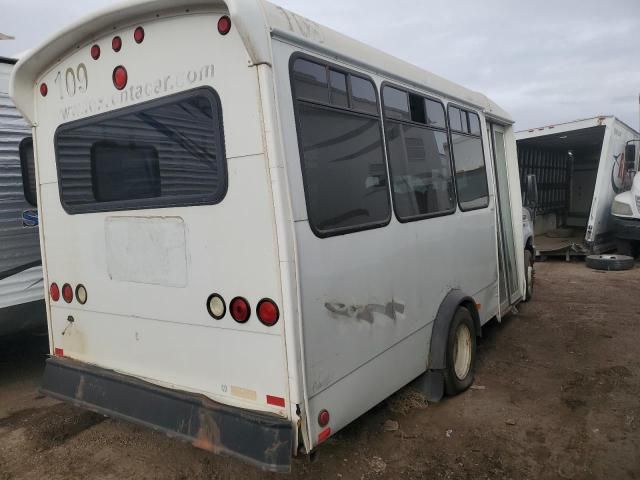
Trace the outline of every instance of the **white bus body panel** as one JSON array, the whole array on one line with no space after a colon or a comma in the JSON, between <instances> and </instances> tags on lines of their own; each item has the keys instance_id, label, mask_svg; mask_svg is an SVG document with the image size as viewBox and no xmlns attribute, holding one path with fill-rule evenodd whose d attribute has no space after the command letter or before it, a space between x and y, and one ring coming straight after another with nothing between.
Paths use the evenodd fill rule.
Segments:
<instances>
[{"instance_id":1,"label":"white bus body panel","mask_svg":"<svg viewBox=\"0 0 640 480\"><path fill-rule=\"evenodd\" d=\"M339 429L425 371L428 365L428 352L432 323L445 296L453 289L459 289L471 295L479 306L482 323L496 315L498 306L496 233L492 162L485 132L483 140L491 200L488 208L438 217L416 222L401 223L393 216L388 226L320 239L312 232L307 217L290 82L289 63L292 54L302 52L337 63L301 46L274 40L274 72L278 89L282 135L293 206L298 255L307 395L310 400L310 415L313 419L321 409L332 411L332 428ZM372 76L378 89L385 78L358 67L359 72ZM311 436L315 439L321 429L313 422ZM341 63L344 68L355 69L354 65Z\"/></svg>"},{"instance_id":2,"label":"white bus body panel","mask_svg":"<svg viewBox=\"0 0 640 480\"><path fill-rule=\"evenodd\" d=\"M281 305L282 297L272 197L263 141L257 68L249 66L249 57L236 30L221 38L216 29L218 15L194 13L151 20L137 19L145 25L145 41L140 45L134 44L131 25L96 40L102 51L99 61L91 60L88 43L44 74L40 80L51 86L49 96L37 98L37 138L44 225L44 241L48 256L48 281L85 285L90 295L86 306L50 301L52 348L62 348L66 356L177 389L200 393L224 403L289 415L288 410L265 403L266 395L290 398L282 322L269 329L256 320L240 326L228 314L219 322L211 318L206 309L206 298L215 291L228 301L239 295L250 299L253 309L259 299L269 297ZM214 88L221 97L230 188L221 203L216 205L68 215L61 206L53 142L57 125L207 84ZM72 100L60 98L56 75L85 64L89 81L89 87ZM121 63L128 69L129 83L123 97L112 85L112 69ZM122 52L114 53L110 47L112 35L120 35L123 41ZM183 55L198 45L207 45L206 55ZM66 319L75 317L72 326Z\"/></svg>"}]
</instances>

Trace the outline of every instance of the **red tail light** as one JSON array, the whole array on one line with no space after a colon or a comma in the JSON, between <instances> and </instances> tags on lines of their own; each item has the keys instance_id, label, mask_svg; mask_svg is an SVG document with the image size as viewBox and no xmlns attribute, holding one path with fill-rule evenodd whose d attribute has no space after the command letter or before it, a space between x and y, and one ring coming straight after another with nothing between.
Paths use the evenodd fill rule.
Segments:
<instances>
[{"instance_id":1,"label":"red tail light","mask_svg":"<svg viewBox=\"0 0 640 480\"><path fill-rule=\"evenodd\" d=\"M230 312L235 321L239 323L243 323L247 322L250 316L251 312L249 304L245 298L239 297L235 297L230 304Z\"/></svg>"},{"instance_id":2,"label":"red tail light","mask_svg":"<svg viewBox=\"0 0 640 480\"><path fill-rule=\"evenodd\" d=\"M72 287L68 284L64 284L62 288L62 296L66 303L71 303L73 299L73 291Z\"/></svg>"},{"instance_id":3,"label":"red tail light","mask_svg":"<svg viewBox=\"0 0 640 480\"><path fill-rule=\"evenodd\" d=\"M45 82L40 85L40 92L43 97L46 97L48 93L48 88Z\"/></svg>"},{"instance_id":4,"label":"red tail light","mask_svg":"<svg viewBox=\"0 0 640 480\"><path fill-rule=\"evenodd\" d=\"M225 16L220 17L217 24L218 30L221 35L225 35L228 34L231 28L231 21L229 17L225 15Z\"/></svg>"},{"instance_id":5,"label":"red tail light","mask_svg":"<svg viewBox=\"0 0 640 480\"><path fill-rule=\"evenodd\" d=\"M119 36L115 36L112 40L112 48L115 52L119 52L121 50L122 46L122 41L120 37Z\"/></svg>"},{"instance_id":6,"label":"red tail light","mask_svg":"<svg viewBox=\"0 0 640 480\"><path fill-rule=\"evenodd\" d=\"M60 298L60 290L57 284L55 282L50 285L50 295L52 300L57 302Z\"/></svg>"},{"instance_id":7,"label":"red tail light","mask_svg":"<svg viewBox=\"0 0 640 480\"><path fill-rule=\"evenodd\" d=\"M279 318L279 310L276 304L272 300L268 299L263 299L258 303L257 310L257 314L259 319L264 325L268 326L272 326L276 324Z\"/></svg>"},{"instance_id":8,"label":"red tail light","mask_svg":"<svg viewBox=\"0 0 640 480\"><path fill-rule=\"evenodd\" d=\"M122 90L126 87L128 79L128 75L126 69L122 66L117 66L113 72L113 81L114 85L118 90Z\"/></svg>"},{"instance_id":9,"label":"red tail light","mask_svg":"<svg viewBox=\"0 0 640 480\"><path fill-rule=\"evenodd\" d=\"M330 416L329 412L325 409L324 409L319 413L318 418L318 424L322 427L324 427L328 425L330 420Z\"/></svg>"},{"instance_id":10,"label":"red tail light","mask_svg":"<svg viewBox=\"0 0 640 480\"><path fill-rule=\"evenodd\" d=\"M145 33L144 28L140 26L135 29L134 34L134 39L136 43L141 44L144 39Z\"/></svg>"},{"instance_id":11,"label":"red tail light","mask_svg":"<svg viewBox=\"0 0 640 480\"><path fill-rule=\"evenodd\" d=\"M91 57L95 60L97 60L100 56L101 50L100 52L100 48L97 44L92 46L90 51Z\"/></svg>"}]
</instances>

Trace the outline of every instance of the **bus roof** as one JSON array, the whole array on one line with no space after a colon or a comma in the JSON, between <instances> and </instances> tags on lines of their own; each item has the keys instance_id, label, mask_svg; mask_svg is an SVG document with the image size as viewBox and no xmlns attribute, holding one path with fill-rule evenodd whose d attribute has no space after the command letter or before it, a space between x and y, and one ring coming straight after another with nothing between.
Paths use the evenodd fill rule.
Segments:
<instances>
[{"instance_id":1,"label":"bus roof","mask_svg":"<svg viewBox=\"0 0 640 480\"><path fill-rule=\"evenodd\" d=\"M34 122L34 101L33 86L39 77L57 61L73 49L81 47L108 29L139 17L144 17L152 13L177 11L197 7L218 7L227 9L244 42L254 64L272 64L270 35L360 66L370 71L379 73L403 83L431 91L452 100L464 103L482 110L486 115L507 123L514 123L508 113L482 94L465 88L459 85L314 22L263 0L128 0L94 12L58 32L20 59L16 67L9 90L18 108L27 119Z\"/></svg>"}]
</instances>

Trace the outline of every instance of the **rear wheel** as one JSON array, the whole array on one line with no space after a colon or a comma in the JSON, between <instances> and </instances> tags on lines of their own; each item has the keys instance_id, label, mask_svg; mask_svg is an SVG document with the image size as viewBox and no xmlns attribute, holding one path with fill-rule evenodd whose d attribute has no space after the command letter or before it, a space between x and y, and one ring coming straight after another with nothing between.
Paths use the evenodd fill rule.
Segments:
<instances>
[{"instance_id":1,"label":"rear wheel","mask_svg":"<svg viewBox=\"0 0 640 480\"><path fill-rule=\"evenodd\" d=\"M445 387L447 395L455 395L466 390L473 382L475 370L476 356L476 334L474 322L469 310L463 307L459 307L456 312L449 328L449 332L447 342L447 365L445 371Z\"/></svg>"},{"instance_id":2,"label":"rear wheel","mask_svg":"<svg viewBox=\"0 0 640 480\"><path fill-rule=\"evenodd\" d=\"M524 302L528 301L532 298L533 294L534 280L534 265L533 258L532 254L530 250L525 250L524 255L524 263L526 284L525 289L525 295Z\"/></svg>"}]
</instances>

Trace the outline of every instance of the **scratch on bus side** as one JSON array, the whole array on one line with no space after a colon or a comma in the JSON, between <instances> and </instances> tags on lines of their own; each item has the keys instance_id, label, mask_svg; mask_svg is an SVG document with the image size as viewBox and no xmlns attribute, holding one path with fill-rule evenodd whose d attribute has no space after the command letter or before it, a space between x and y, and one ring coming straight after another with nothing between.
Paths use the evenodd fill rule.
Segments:
<instances>
[{"instance_id":1,"label":"scratch on bus side","mask_svg":"<svg viewBox=\"0 0 640 480\"><path fill-rule=\"evenodd\" d=\"M393 300L385 305L378 304L356 305L349 305L339 302L326 302L325 307L332 315L335 318L339 317L354 318L365 321L373 324L375 312L395 321L397 320L397 314L403 314L406 306Z\"/></svg>"}]
</instances>

